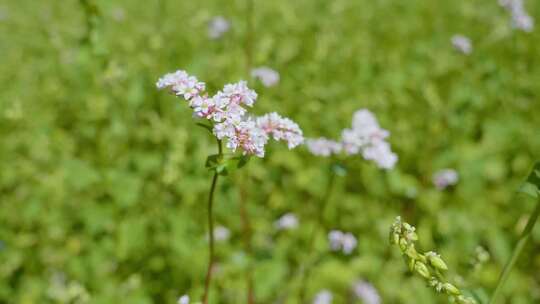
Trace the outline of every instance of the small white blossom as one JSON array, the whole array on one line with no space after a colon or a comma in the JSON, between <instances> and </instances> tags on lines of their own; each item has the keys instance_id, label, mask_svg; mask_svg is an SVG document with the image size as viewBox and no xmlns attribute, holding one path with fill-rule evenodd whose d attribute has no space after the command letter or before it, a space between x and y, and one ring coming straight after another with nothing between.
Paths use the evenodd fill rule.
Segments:
<instances>
[{"instance_id":1,"label":"small white blossom","mask_svg":"<svg viewBox=\"0 0 540 304\"><path fill-rule=\"evenodd\" d=\"M333 300L333 294L328 290L322 290L316 294L314 300L313 299L313 304L331 304Z\"/></svg>"},{"instance_id":2,"label":"small white blossom","mask_svg":"<svg viewBox=\"0 0 540 304\"><path fill-rule=\"evenodd\" d=\"M363 280L359 280L353 284L353 292L356 297L361 300L365 304L381 304L381 299L379 294L375 287L371 284Z\"/></svg>"},{"instance_id":3,"label":"small white blossom","mask_svg":"<svg viewBox=\"0 0 540 304\"><path fill-rule=\"evenodd\" d=\"M374 161L381 169L392 169L395 165L398 159L396 154L392 152L389 144L384 140L389 136L389 132L380 127L374 114L364 108L354 113L352 127L351 129L344 129L342 132L342 145L345 152L350 155L361 154L367 160Z\"/></svg>"},{"instance_id":4,"label":"small white blossom","mask_svg":"<svg viewBox=\"0 0 540 304\"><path fill-rule=\"evenodd\" d=\"M251 70L251 76L256 79L260 80L262 84L266 87L270 87L274 86L278 84L280 80L280 76L278 72L268 67L263 66Z\"/></svg>"},{"instance_id":5,"label":"small white blossom","mask_svg":"<svg viewBox=\"0 0 540 304\"><path fill-rule=\"evenodd\" d=\"M356 248L357 244L357 240L352 233L345 233L341 231L337 230L333 230L329 232L328 236L330 247L332 251L343 251L344 254L351 254L354 249Z\"/></svg>"},{"instance_id":6,"label":"small white blossom","mask_svg":"<svg viewBox=\"0 0 540 304\"><path fill-rule=\"evenodd\" d=\"M450 186L457 184L459 177L458 172L453 169L443 169L436 172L433 177L433 182L436 187L440 190L442 190Z\"/></svg>"},{"instance_id":7,"label":"small white blossom","mask_svg":"<svg viewBox=\"0 0 540 304\"><path fill-rule=\"evenodd\" d=\"M292 213L286 213L275 222L274 225L278 230L287 230L296 229L298 226L298 218Z\"/></svg>"},{"instance_id":8,"label":"small white blossom","mask_svg":"<svg viewBox=\"0 0 540 304\"><path fill-rule=\"evenodd\" d=\"M214 228L214 239L219 242L223 242L228 240L230 237L230 230L227 228L223 226L216 226L218 227Z\"/></svg>"},{"instance_id":9,"label":"small white blossom","mask_svg":"<svg viewBox=\"0 0 540 304\"><path fill-rule=\"evenodd\" d=\"M455 49L462 53L467 55L471 53L472 51L472 44L469 38L463 35L454 35L451 39L452 44Z\"/></svg>"},{"instance_id":10,"label":"small white blossom","mask_svg":"<svg viewBox=\"0 0 540 304\"><path fill-rule=\"evenodd\" d=\"M233 84L229 84L225 85L222 93L224 98L228 98L230 103L234 104L239 105L243 104L247 106L252 107L257 98L257 93L254 91L248 88L246 81L240 81Z\"/></svg>"},{"instance_id":11,"label":"small white blossom","mask_svg":"<svg viewBox=\"0 0 540 304\"><path fill-rule=\"evenodd\" d=\"M314 155L319 156L328 157L335 154L339 154L342 150L342 146L341 143L322 137L318 138L312 139L306 139L306 145L309 151Z\"/></svg>"},{"instance_id":12,"label":"small white blossom","mask_svg":"<svg viewBox=\"0 0 540 304\"><path fill-rule=\"evenodd\" d=\"M203 82L199 82L196 77L188 75L185 71L179 69L177 72L165 74L162 78L160 78L156 84L158 89L163 89L168 88L172 92L178 96L182 96L188 101L194 97L198 95L205 90L205 85Z\"/></svg>"},{"instance_id":13,"label":"small white blossom","mask_svg":"<svg viewBox=\"0 0 540 304\"><path fill-rule=\"evenodd\" d=\"M257 126L263 130L266 134L271 135L274 140L278 141L283 140L287 142L289 149L292 149L301 144L304 140L303 133L298 124L287 118L281 117L278 113L273 112L262 116L257 118Z\"/></svg>"},{"instance_id":14,"label":"small white blossom","mask_svg":"<svg viewBox=\"0 0 540 304\"><path fill-rule=\"evenodd\" d=\"M534 27L534 19L526 12L523 0L499 0L499 4L509 12L511 16L511 23L513 28L521 30L527 32L531 32Z\"/></svg>"},{"instance_id":15,"label":"small white blossom","mask_svg":"<svg viewBox=\"0 0 540 304\"><path fill-rule=\"evenodd\" d=\"M227 32L229 31L230 27L230 23L228 20L221 16L217 16L213 18L209 21L208 28L208 36L212 39L217 39L221 37Z\"/></svg>"},{"instance_id":16,"label":"small white blossom","mask_svg":"<svg viewBox=\"0 0 540 304\"><path fill-rule=\"evenodd\" d=\"M190 302L190 297L188 295L184 295L182 296L178 299L177 304L189 304Z\"/></svg>"},{"instance_id":17,"label":"small white blossom","mask_svg":"<svg viewBox=\"0 0 540 304\"><path fill-rule=\"evenodd\" d=\"M268 140L268 136L263 130L259 128L253 120L247 120L241 122L234 126L235 130L234 135L228 138L227 147L235 152L239 148L242 150L244 155L255 155L259 157L264 157L265 152L264 148Z\"/></svg>"}]
</instances>

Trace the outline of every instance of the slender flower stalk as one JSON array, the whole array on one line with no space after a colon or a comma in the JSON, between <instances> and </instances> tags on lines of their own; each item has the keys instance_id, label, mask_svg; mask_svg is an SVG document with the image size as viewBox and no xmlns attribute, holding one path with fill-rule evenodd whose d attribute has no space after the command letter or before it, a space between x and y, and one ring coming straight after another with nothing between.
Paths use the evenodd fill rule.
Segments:
<instances>
[{"instance_id":1,"label":"slender flower stalk","mask_svg":"<svg viewBox=\"0 0 540 304\"><path fill-rule=\"evenodd\" d=\"M214 195L219 175L217 171L215 171L212 180L208 198L207 212L209 247L209 258L208 265L205 282L205 286L202 300L203 304L207 304L212 275L212 270L214 263L215 258L214 247L215 238L214 234L213 203ZM221 140L217 139L218 149L218 155L222 155L223 153Z\"/></svg>"},{"instance_id":2,"label":"slender flower stalk","mask_svg":"<svg viewBox=\"0 0 540 304\"><path fill-rule=\"evenodd\" d=\"M514 249L510 258L506 264L499 278L497 285L489 302L489 304L495 304L501 293L504 285L508 278L517 260L521 254L525 246L531 235L531 233L537 221L540 214L540 194L537 198L538 201L534 210L529 219L525 228L521 234L519 239Z\"/></svg>"},{"instance_id":3,"label":"slender flower stalk","mask_svg":"<svg viewBox=\"0 0 540 304\"><path fill-rule=\"evenodd\" d=\"M252 239L252 231L249 214L247 208L247 204L248 196L246 184L247 179L244 178L239 184L239 190L240 194L239 201L240 214L244 246L244 249L249 259L251 259L253 254ZM255 302L254 284L253 275L253 262L250 260L246 270L246 275L247 304L254 304ZM243 174L243 178L247 176L247 174Z\"/></svg>"}]
</instances>

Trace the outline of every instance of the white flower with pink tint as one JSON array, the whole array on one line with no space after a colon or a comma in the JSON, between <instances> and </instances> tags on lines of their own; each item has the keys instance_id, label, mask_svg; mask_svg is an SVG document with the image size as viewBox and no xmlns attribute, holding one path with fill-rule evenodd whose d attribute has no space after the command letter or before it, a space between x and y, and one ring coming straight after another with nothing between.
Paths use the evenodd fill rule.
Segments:
<instances>
[{"instance_id":1,"label":"white flower with pink tint","mask_svg":"<svg viewBox=\"0 0 540 304\"><path fill-rule=\"evenodd\" d=\"M208 36L212 39L216 39L221 38L224 34L230 30L230 23L228 20L221 16L217 16L213 18L209 21L208 28Z\"/></svg>"},{"instance_id":2,"label":"white flower with pink tint","mask_svg":"<svg viewBox=\"0 0 540 304\"><path fill-rule=\"evenodd\" d=\"M160 78L156 84L159 89L163 89L168 88L172 92L178 96L181 96L188 101L194 97L198 95L205 90L205 85L203 82L199 82L196 77L188 75L185 71L179 70L173 73L169 73Z\"/></svg>"},{"instance_id":3,"label":"white flower with pink tint","mask_svg":"<svg viewBox=\"0 0 540 304\"><path fill-rule=\"evenodd\" d=\"M251 70L251 76L254 78L259 80L266 87L270 87L274 86L278 84L280 79L280 76L278 72L268 67L262 67L256 68Z\"/></svg>"},{"instance_id":4,"label":"white flower with pink tint","mask_svg":"<svg viewBox=\"0 0 540 304\"><path fill-rule=\"evenodd\" d=\"M380 296L377 290L373 285L368 282L362 280L358 280L360 281L355 282L352 287L354 295L359 299L365 304L380 304L381 300Z\"/></svg>"},{"instance_id":5,"label":"white flower with pink tint","mask_svg":"<svg viewBox=\"0 0 540 304\"><path fill-rule=\"evenodd\" d=\"M450 186L457 184L458 180L459 180L459 176L456 170L452 169L443 169L436 172L433 177L433 182L437 189L442 190Z\"/></svg>"},{"instance_id":6,"label":"white flower with pink tint","mask_svg":"<svg viewBox=\"0 0 540 304\"><path fill-rule=\"evenodd\" d=\"M286 213L275 222L274 225L278 230L290 230L295 229L297 228L299 224L298 219L293 213Z\"/></svg>"},{"instance_id":7,"label":"white flower with pink tint","mask_svg":"<svg viewBox=\"0 0 540 304\"><path fill-rule=\"evenodd\" d=\"M454 48L458 51L466 55L470 54L472 51L472 44L469 38L463 35L455 35L451 38L451 42Z\"/></svg>"},{"instance_id":8,"label":"white flower with pink tint","mask_svg":"<svg viewBox=\"0 0 540 304\"><path fill-rule=\"evenodd\" d=\"M309 151L314 155L319 156L328 157L335 154L339 154L342 150L342 146L341 143L322 137L318 138L306 139L306 145Z\"/></svg>"},{"instance_id":9,"label":"white flower with pink tint","mask_svg":"<svg viewBox=\"0 0 540 304\"><path fill-rule=\"evenodd\" d=\"M331 304L333 300L333 294L328 290L324 290L326 289L322 290L316 294L314 300L313 299L313 304Z\"/></svg>"},{"instance_id":10,"label":"white flower with pink tint","mask_svg":"<svg viewBox=\"0 0 540 304\"><path fill-rule=\"evenodd\" d=\"M357 244L357 240L352 233L345 233L341 231L337 230L333 230L328 233L328 238L330 245L331 251L341 251L345 254L351 254L354 249L356 248Z\"/></svg>"},{"instance_id":11,"label":"white flower with pink tint","mask_svg":"<svg viewBox=\"0 0 540 304\"><path fill-rule=\"evenodd\" d=\"M238 105L243 104L250 107L253 105L257 98L257 93L254 91L248 88L246 81L239 81L238 83L230 84L225 85L222 93L225 97L229 99L232 104L236 104Z\"/></svg>"},{"instance_id":12,"label":"white flower with pink tint","mask_svg":"<svg viewBox=\"0 0 540 304\"><path fill-rule=\"evenodd\" d=\"M177 304L189 304L190 302L190 297L188 295L184 295L182 296L178 299Z\"/></svg>"},{"instance_id":13,"label":"white flower with pink tint","mask_svg":"<svg viewBox=\"0 0 540 304\"><path fill-rule=\"evenodd\" d=\"M263 130L267 134L277 141L286 141L290 150L301 144L304 140L302 131L298 125L290 119L282 117L278 113L273 112L262 116L257 118L257 126Z\"/></svg>"}]
</instances>

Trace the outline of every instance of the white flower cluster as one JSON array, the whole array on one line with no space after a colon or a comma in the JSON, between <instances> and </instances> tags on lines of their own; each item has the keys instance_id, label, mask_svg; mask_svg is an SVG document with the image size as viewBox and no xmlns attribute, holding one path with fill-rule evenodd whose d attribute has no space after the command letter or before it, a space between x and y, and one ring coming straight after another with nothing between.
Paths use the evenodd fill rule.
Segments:
<instances>
[{"instance_id":1,"label":"white flower cluster","mask_svg":"<svg viewBox=\"0 0 540 304\"><path fill-rule=\"evenodd\" d=\"M228 20L221 16L217 16L213 18L209 21L208 28L208 36L212 39L218 39L222 37L225 33L229 31L230 27L230 23Z\"/></svg>"},{"instance_id":2,"label":"white flower cluster","mask_svg":"<svg viewBox=\"0 0 540 304\"><path fill-rule=\"evenodd\" d=\"M531 32L534 27L534 20L526 11L524 5L523 0L499 0L499 4L509 12L511 16L512 22L512 26L517 29L527 32Z\"/></svg>"},{"instance_id":3,"label":"white flower cluster","mask_svg":"<svg viewBox=\"0 0 540 304\"><path fill-rule=\"evenodd\" d=\"M360 281L355 282L352 287L354 295L359 299L365 304L380 304L381 300L380 296L377 290L373 285L368 282L362 280L358 280Z\"/></svg>"},{"instance_id":4,"label":"white flower cluster","mask_svg":"<svg viewBox=\"0 0 540 304\"><path fill-rule=\"evenodd\" d=\"M290 230L295 229L298 227L299 223L298 218L292 213L286 213L277 220L274 224L277 230Z\"/></svg>"},{"instance_id":5,"label":"white flower cluster","mask_svg":"<svg viewBox=\"0 0 540 304\"><path fill-rule=\"evenodd\" d=\"M274 86L278 84L280 80L280 76L278 72L268 67L263 66L251 70L251 76L254 78L259 80L266 87L270 87Z\"/></svg>"},{"instance_id":6,"label":"white flower cluster","mask_svg":"<svg viewBox=\"0 0 540 304\"><path fill-rule=\"evenodd\" d=\"M210 120L213 124L213 133L220 140L225 139L227 147L235 152L238 148L246 155L264 156L265 147L270 137L278 141L282 140L287 142L289 150L301 144L304 140L302 131L296 123L275 113L270 113L263 116L254 118L248 117L246 107L252 107L257 99L256 91L249 89L245 81L225 85L222 91L211 97L205 92L205 84L193 76L188 75L185 71L180 70L166 75L159 79L156 85L159 89L169 89L172 93L185 99L194 112L194 116Z\"/></svg>"},{"instance_id":7,"label":"white flower cluster","mask_svg":"<svg viewBox=\"0 0 540 304\"><path fill-rule=\"evenodd\" d=\"M433 177L433 182L436 187L440 190L442 190L450 186L457 184L458 180L459 180L459 176L456 170L452 169L443 169L436 172Z\"/></svg>"},{"instance_id":8,"label":"white flower cluster","mask_svg":"<svg viewBox=\"0 0 540 304\"><path fill-rule=\"evenodd\" d=\"M367 160L375 162L379 168L390 169L394 167L398 159L397 155L392 152L390 145L385 139L389 136L389 132L380 127L376 118L373 113L366 109L362 109L355 112L353 116L352 128L343 129L341 136L341 141L338 142L324 138L313 139L307 140L307 146L311 153L318 156L328 156L339 153L342 151L349 155L361 154Z\"/></svg>"},{"instance_id":9,"label":"white flower cluster","mask_svg":"<svg viewBox=\"0 0 540 304\"><path fill-rule=\"evenodd\" d=\"M325 290L322 290L316 294L314 300L313 299L313 304L331 304L333 300L333 295L329 290L323 289Z\"/></svg>"},{"instance_id":10,"label":"white flower cluster","mask_svg":"<svg viewBox=\"0 0 540 304\"><path fill-rule=\"evenodd\" d=\"M328 238L330 245L331 251L343 251L344 254L351 254L354 249L356 248L357 244L357 240L352 233L345 233L341 231L337 230L333 230L328 233Z\"/></svg>"},{"instance_id":11,"label":"white flower cluster","mask_svg":"<svg viewBox=\"0 0 540 304\"><path fill-rule=\"evenodd\" d=\"M223 226L218 226L214 228L214 233L213 231L214 237L214 239L218 242L223 242L227 241L230 237L230 230L227 228Z\"/></svg>"},{"instance_id":12,"label":"white flower cluster","mask_svg":"<svg viewBox=\"0 0 540 304\"><path fill-rule=\"evenodd\" d=\"M190 297L188 295L184 295L182 296L178 299L177 304L189 304L190 302Z\"/></svg>"},{"instance_id":13,"label":"white flower cluster","mask_svg":"<svg viewBox=\"0 0 540 304\"><path fill-rule=\"evenodd\" d=\"M472 51L472 45L471 40L467 37L463 35L455 35L451 38L451 42L454 48L458 51L466 55L469 55Z\"/></svg>"}]
</instances>

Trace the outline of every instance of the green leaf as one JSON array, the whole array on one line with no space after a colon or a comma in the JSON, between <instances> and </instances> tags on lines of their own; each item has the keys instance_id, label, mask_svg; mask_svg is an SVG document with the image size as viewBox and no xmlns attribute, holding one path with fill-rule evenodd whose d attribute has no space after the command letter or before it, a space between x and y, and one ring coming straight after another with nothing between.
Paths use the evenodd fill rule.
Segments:
<instances>
[{"instance_id":1,"label":"green leaf","mask_svg":"<svg viewBox=\"0 0 540 304\"><path fill-rule=\"evenodd\" d=\"M205 167L211 170L215 170L218 174L226 176L227 175L245 166L249 160L249 156L236 156L233 154L215 154L208 156Z\"/></svg>"},{"instance_id":2,"label":"green leaf","mask_svg":"<svg viewBox=\"0 0 540 304\"><path fill-rule=\"evenodd\" d=\"M519 191L523 193L527 194L537 199L540 195L540 162L537 162L533 168L532 172L530 174L527 179L520 188Z\"/></svg>"}]
</instances>

